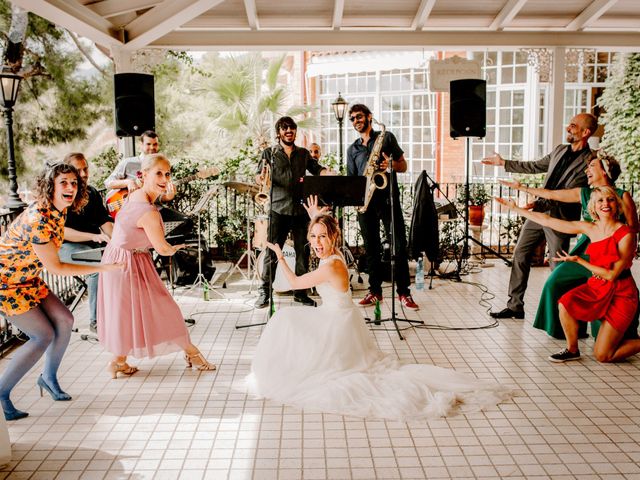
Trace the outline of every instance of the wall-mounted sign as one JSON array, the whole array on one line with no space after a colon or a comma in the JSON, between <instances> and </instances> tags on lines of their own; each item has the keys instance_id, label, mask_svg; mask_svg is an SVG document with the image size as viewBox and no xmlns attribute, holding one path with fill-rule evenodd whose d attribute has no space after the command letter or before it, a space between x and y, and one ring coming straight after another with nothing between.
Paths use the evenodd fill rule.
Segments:
<instances>
[{"instance_id":1,"label":"wall-mounted sign","mask_svg":"<svg viewBox=\"0 0 640 480\"><path fill-rule=\"evenodd\" d=\"M429 80L430 90L434 92L448 92L451 80L468 79L481 79L481 66L479 62L462 58L458 56L454 56L443 60L429 60Z\"/></svg>"}]
</instances>

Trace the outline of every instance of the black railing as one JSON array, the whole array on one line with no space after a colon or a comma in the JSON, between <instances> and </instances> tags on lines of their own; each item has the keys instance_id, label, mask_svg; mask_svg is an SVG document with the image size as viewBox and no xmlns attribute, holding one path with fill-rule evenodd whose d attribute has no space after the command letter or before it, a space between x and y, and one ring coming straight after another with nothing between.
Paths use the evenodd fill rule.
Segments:
<instances>
[{"instance_id":1,"label":"black railing","mask_svg":"<svg viewBox=\"0 0 640 480\"><path fill-rule=\"evenodd\" d=\"M255 219L264 214L261 208L254 202L252 193L243 193L231 188L218 184L217 192L201 215L201 231L212 247L221 247L226 241L246 241L248 227L251 241L253 237ZM484 244L503 254L512 254L522 221L518 215L501 207L497 202L490 201L485 207L485 218L483 226L477 232ZM178 194L170 206L181 212L186 213L192 212L202 194L218 183L213 180L199 180L179 186ZM42 275L52 291L64 301L71 300L77 291L77 285L73 278L53 275L45 271ZM349 245L357 248L361 246L361 241L355 208L345 208L344 233ZM445 183L433 194L438 205L445 207L448 202L445 197L454 202L461 222L464 213L455 201L457 190L461 184ZM528 198L526 194L516 191L497 183L483 183L490 197L512 197L520 204L525 203ZM400 189L402 208L408 228L410 222L413 206L413 185L405 184ZM11 213L0 213L0 235L4 234L15 215ZM637 183L625 183L618 186L627 190L634 196L639 187ZM236 260L226 250L227 260ZM448 240L441 236L441 243ZM234 255L239 255L243 251L237 251ZM0 325L0 347L2 333Z\"/></svg>"}]
</instances>

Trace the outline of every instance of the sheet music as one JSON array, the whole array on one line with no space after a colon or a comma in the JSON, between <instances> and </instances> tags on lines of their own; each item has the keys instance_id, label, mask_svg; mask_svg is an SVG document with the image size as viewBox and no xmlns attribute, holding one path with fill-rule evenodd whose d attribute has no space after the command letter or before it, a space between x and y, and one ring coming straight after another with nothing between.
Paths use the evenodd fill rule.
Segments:
<instances>
[{"instance_id":1,"label":"sheet music","mask_svg":"<svg viewBox=\"0 0 640 480\"><path fill-rule=\"evenodd\" d=\"M201 196L196 204L193 208L187 215L195 215L205 210L207 204L214 195L217 194L218 186L214 185L206 192Z\"/></svg>"}]
</instances>

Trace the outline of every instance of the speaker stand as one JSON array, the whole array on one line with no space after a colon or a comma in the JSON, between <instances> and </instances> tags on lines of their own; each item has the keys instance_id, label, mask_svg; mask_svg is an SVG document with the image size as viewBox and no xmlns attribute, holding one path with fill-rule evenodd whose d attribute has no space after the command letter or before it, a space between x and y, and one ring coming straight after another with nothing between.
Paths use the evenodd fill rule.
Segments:
<instances>
[{"instance_id":1,"label":"speaker stand","mask_svg":"<svg viewBox=\"0 0 640 480\"><path fill-rule=\"evenodd\" d=\"M465 161L466 176L464 185L465 191L464 228L462 239L458 243L463 242L460 254L460 259L456 258L457 263L457 267L453 278L457 281L461 281L461 273L463 266L470 255L469 250L469 239L481 247L481 254L485 249L502 260L509 266L512 265L511 261L495 250L490 247L485 245L479 240L469 234L469 211L470 189L470 172L471 168L470 161L471 160L470 147L471 138L466 136Z\"/></svg>"}]
</instances>

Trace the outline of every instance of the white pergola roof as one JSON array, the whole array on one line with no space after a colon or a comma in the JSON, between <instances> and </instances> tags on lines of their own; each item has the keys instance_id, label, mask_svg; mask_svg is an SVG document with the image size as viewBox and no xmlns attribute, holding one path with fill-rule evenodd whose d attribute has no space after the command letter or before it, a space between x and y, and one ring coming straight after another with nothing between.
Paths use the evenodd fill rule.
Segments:
<instances>
[{"instance_id":1,"label":"white pergola roof","mask_svg":"<svg viewBox=\"0 0 640 480\"><path fill-rule=\"evenodd\" d=\"M475 47L553 46L568 47L608 47L622 49L640 49L640 0L41 0L11 0L15 4L112 50L133 51L150 47L205 50L210 49L333 49L346 47L386 49L413 48L437 49Z\"/></svg>"}]
</instances>

